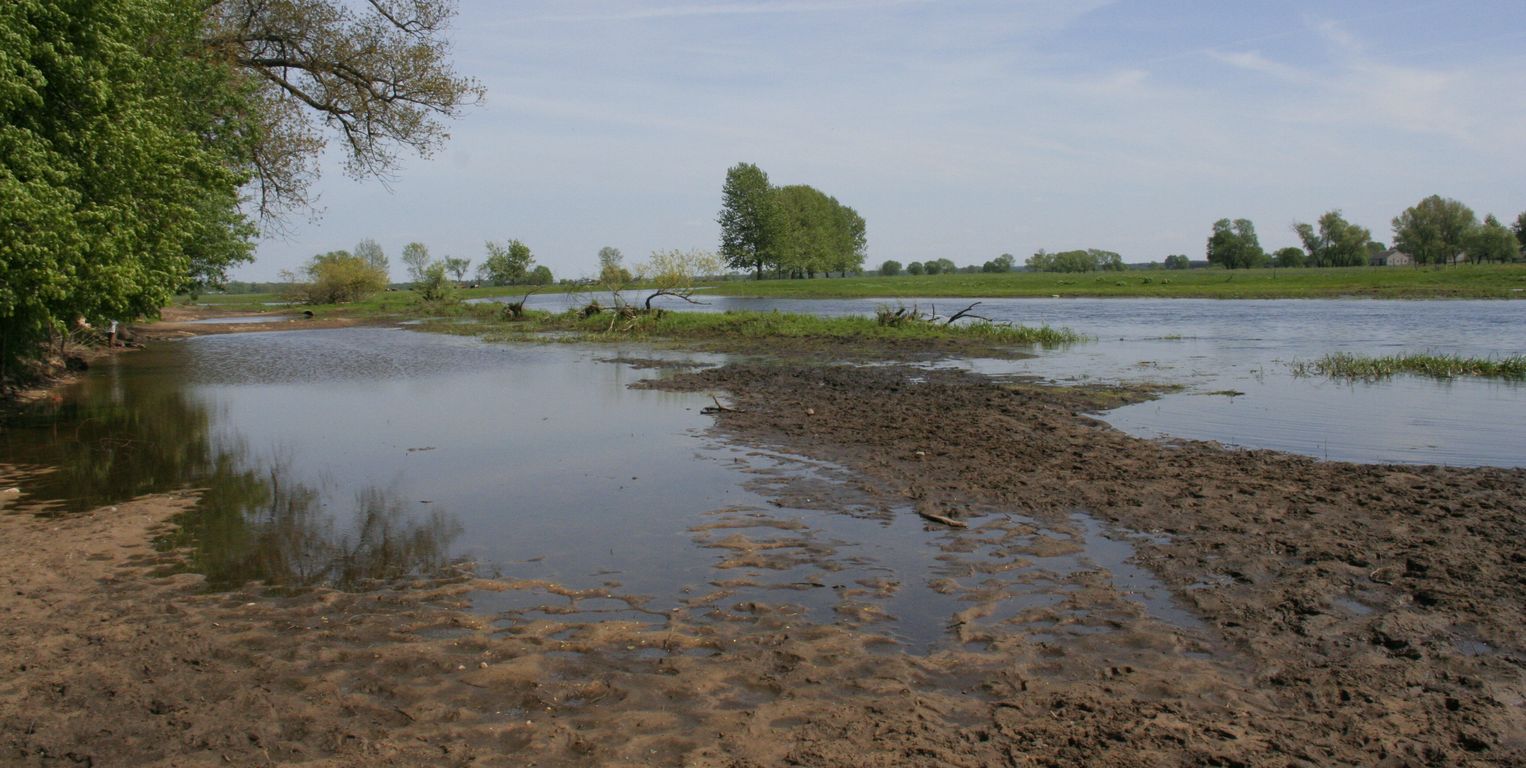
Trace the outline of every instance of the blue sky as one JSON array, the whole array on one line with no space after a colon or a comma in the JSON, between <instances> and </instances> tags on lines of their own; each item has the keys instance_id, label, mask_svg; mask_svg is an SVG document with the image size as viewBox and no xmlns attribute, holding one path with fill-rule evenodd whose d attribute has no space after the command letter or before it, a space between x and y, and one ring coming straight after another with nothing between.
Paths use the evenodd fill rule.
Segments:
<instances>
[{"instance_id":1,"label":"blue sky","mask_svg":"<svg viewBox=\"0 0 1526 768\"><path fill-rule=\"evenodd\" d=\"M838 0L593 2L581 0L463 1L452 32L457 69L487 86L485 102L451 125L451 142L431 159L407 159L389 184L348 179L336 161L324 164L319 219L292 218L285 236L261 241L256 263L238 269L237 279L268 280L317 253L376 238L395 262L405 242L423 241L433 253L482 260L484 240L522 239L559 277L593 273L599 247L612 244L636 262L658 248L716 248L720 190L727 167L743 161L759 164L776 184L809 183L857 209L868 222L870 264L946 257L963 266L1003 254L1096 247L1142 263L1180 252L1200 259L1212 222L1219 218L1251 218L1268 250L1297 243L1290 227L1336 207L1387 243L1393 216L1429 194L1442 194L1512 221L1526 201L1526 2L1191 2Z\"/></svg>"}]
</instances>

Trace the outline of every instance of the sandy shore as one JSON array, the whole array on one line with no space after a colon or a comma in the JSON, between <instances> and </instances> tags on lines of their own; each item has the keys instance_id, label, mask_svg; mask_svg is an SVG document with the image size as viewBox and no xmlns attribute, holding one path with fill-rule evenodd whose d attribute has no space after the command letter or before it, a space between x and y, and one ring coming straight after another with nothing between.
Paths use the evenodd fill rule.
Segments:
<instances>
[{"instance_id":1,"label":"sandy shore","mask_svg":"<svg viewBox=\"0 0 1526 768\"><path fill-rule=\"evenodd\" d=\"M581 624L571 616L593 600L641 607L640 597L465 578L352 594L321 590L293 596L203 592L198 576L172 573L179 557L150 546L195 494L154 496L67 518L31 515L22 494L0 495L0 638L0 762L21 765L186 765L287 763L321 765L1518 765L1526 763L1526 718L1524 470L1356 466L1203 444L1138 441L1086 417L1085 412L1133 394L1002 385L964 374L784 364L681 373L654 386L731 393L715 427L729 439L832 463L850 471L847 484L774 485L782 501L924 512L968 525L926 524L952 576L933 586L969 606L952 628L959 641L927 655L901 652L876 630L868 595L905 587L866 575L839 599L840 623L813 625L780 601L730 601L719 580L663 620ZM1063 601L1005 613L1024 565L1078 550L1078 513L1146 534L1136 558L1164 582L1193 621L1162 621L1101 571L1074 572L1053 588ZM794 529L793 521L722 511L690 532L740 562L768 569L801 557L850 569L852 563ZM552 594L566 603L569 619L505 623L467 610L470 591ZM0 491L28 480L0 466Z\"/></svg>"}]
</instances>

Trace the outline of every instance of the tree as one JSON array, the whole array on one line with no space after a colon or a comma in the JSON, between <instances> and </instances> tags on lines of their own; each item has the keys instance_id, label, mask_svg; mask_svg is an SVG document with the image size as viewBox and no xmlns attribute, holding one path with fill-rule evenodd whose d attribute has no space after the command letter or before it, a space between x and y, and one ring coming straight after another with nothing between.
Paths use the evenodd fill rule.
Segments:
<instances>
[{"instance_id":1,"label":"tree","mask_svg":"<svg viewBox=\"0 0 1526 768\"><path fill-rule=\"evenodd\" d=\"M401 260L407 269L410 281L416 284L423 283L427 278L427 272L432 262L427 248L424 244L417 242L411 242L403 247ZM444 266L442 263L442 275Z\"/></svg>"},{"instance_id":2,"label":"tree","mask_svg":"<svg viewBox=\"0 0 1526 768\"><path fill-rule=\"evenodd\" d=\"M1297 247L1289 246L1277 250L1272 256L1272 265L1281 268L1293 268L1304 267L1308 265L1308 258L1304 250Z\"/></svg>"},{"instance_id":3,"label":"tree","mask_svg":"<svg viewBox=\"0 0 1526 768\"><path fill-rule=\"evenodd\" d=\"M533 257L529 247L517 239L513 239L504 244L487 241L485 245L489 255L478 268L479 276L485 281L497 286L512 285L526 282L533 262Z\"/></svg>"},{"instance_id":4,"label":"tree","mask_svg":"<svg viewBox=\"0 0 1526 768\"><path fill-rule=\"evenodd\" d=\"M302 269L309 282L295 287L295 298L309 304L333 304L357 301L386 288L389 276L372 260L346 251L340 250L314 256Z\"/></svg>"},{"instance_id":5,"label":"tree","mask_svg":"<svg viewBox=\"0 0 1526 768\"><path fill-rule=\"evenodd\" d=\"M448 138L441 119L455 117L482 97L481 85L455 74L447 59L449 45L443 34L455 11L451 0L368 0L354 5L340 0L209 0L185 5L206 8L200 54L209 61L231 64L237 77L236 90L246 96L237 113L249 123L250 131L233 138L242 145L256 180L256 196L262 216L308 205L307 193L325 144L320 123L342 138L347 170L353 177L385 176L395 167L400 146L427 157Z\"/></svg>"},{"instance_id":6,"label":"tree","mask_svg":"<svg viewBox=\"0 0 1526 768\"><path fill-rule=\"evenodd\" d=\"M632 273L623 266L623 255L618 248L606 246L601 248L598 253L598 258L600 266L599 277L599 282L612 292L616 292L633 281Z\"/></svg>"},{"instance_id":7,"label":"tree","mask_svg":"<svg viewBox=\"0 0 1526 768\"><path fill-rule=\"evenodd\" d=\"M1416 264L1455 264L1459 256L1465 252L1468 235L1477 224L1475 213L1461 202L1432 195L1406 210L1393 220L1394 247L1411 257Z\"/></svg>"},{"instance_id":8,"label":"tree","mask_svg":"<svg viewBox=\"0 0 1526 768\"><path fill-rule=\"evenodd\" d=\"M1294 227L1308 254L1308 264L1318 267L1337 267L1366 266L1369 260L1367 246L1371 239L1371 232L1366 228L1351 224L1344 219L1338 210L1330 210L1318 219L1318 229L1308 223L1297 223Z\"/></svg>"},{"instance_id":9,"label":"tree","mask_svg":"<svg viewBox=\"0 0 1526 768\"><path fill-rule=\"evenodd\" d=\"M1171 270L1184 270L1190 268L1190 259L1184 254L1173 254L1164 258L1164 268Z\"/></svg>"},{"instance_id":10,"label":"tree","mask_svg":"<svg viewBox=\"0 0 1526 768\"><path fill-rule=\"evenodd\" d=\"M692 298L699 278L719 272L723 263L714 253L702 250L676 250L653 251L649 262L637 265L636 269L639 279L650 284L654 290L645 300L645 308L650 311L652 301L661 296L672 296L691 303L700 303Z\"/></svg>"},{"instance_id":11,"label":"tree","mask_svg":"<svg viewBox=\"0 0 1526 768\"><path fill-rule=\"evenodd\" d=\"M1517 218L1513 227L1513 231L1519 244L1519 251L1526 256L1526 212L1522 212Z\"/></svg>"},{"instance_id":12,"label":"tree","mask_svg":"<svg viewBox=\"0 0 1526 768\"><path fill-rule=\"evenodd\" d=\"M363 259L374 268L378 270L383 274L388 275L390 281L390 263L380 244L373 239L367 238L357 243L352 253Z\"/></svg>"},{"instance_id":13,"label":"tree","mask_svg":"<svg viewBox=\"0 0 1526 768\"><path fill-rule=\"evenodd\" d=\"M1474 228L1469 234L1466 243L1466 251L1469 260L1476 263L1496 261L1503 263L1513 261L1521 254L1514 233L1490 213L1485 218L1482 225Z\"/></svg>"},{"instance_id":14,"label":"tree","mask_svg":"<svg viewBox=\"0 0 1526 768\"><path fill-rule=\"evenodd\" d=\"M455 279L458 285L463 282L471 263L469 259L447 256L443 262L446 269Z\"/></svg>"},{"instance_id":15,"label":"tree","mask_svg":"<svg viewBox=\"0 0 1526 768\"><path fill-rule=\"evenodd\" d=\"M984 263L981 268L981 272L992 273L1002 273L1009 272L1015 267L1015 257L1007 253L1005 253L1000 256Z\"/></svg>"},{"instance_id":16,"label":"tree","mask_svg":"<svg viewBox=\"0 0 1526 768\"><path fill-rule=\"evenodd\" d=\"M721 228L721 256L728 267L741 270L753 270L756 279L762 279L764 267L774 258L774 240L779 227L776 199L770 186L767 174L755 165L748 163L740 163L728 170L722 191L723 204L717 220Z\"/></svg>"},{"instance_id":17,"label":"tree","mask_svg":"<svg viewBox=\"0 0 1526 768\"><path fill-rule=\"evenodd\" d=\"M879 273L883 276L895 276L900 274L902 270L902 266L900 262L892 260L888 260L883 262L879 269Z\"/></svg>"},{"instance_id":18,"label":"tree","mask_svg":"<svg viewBox=\"0 0 1526 768\"><path fill-rule=\"evenodd\" d=\"M426 265L419 278L415 283L415 289L421 299L430 302L444 301L450 298L452 291L447 276L447 264L441 260Z\"/></svg>"},{"instance_id":19,"label":"tree","mask_svg":"<svg viewBox=\"0 0 1526 768\"><path fill-rule=\"evenodd\" d=\"M1207 244L1207 260L1212 264L1216 264L1230 269L1259 267L1265 263L1266 257L1260 245L1252 223L1246 219L1237 219L1232 222L1226 218L1216 222Z\"/></svg>"},{"instance_id":20,"label":"tree","mask_svg":"<svg viewBox=\"0 0 1526 768\"><path fill-rule=\"evenodd\" d=\"M1041 249L1027 260L1026 265L1029 271L1044 272L1086 272L1103 270L1110 271L1121 271L1126 268L1120 255L1114 252L1097 249L1077 250L1053 253Z\"/></svg>"},{"instance_id":21,"label":"tree","mask_svg":"<svg viewBox=\"0 0 1526 768\"><path fill-rule=\"evenodd\" d=\"M549 285L554 282L554 277L549 267L542 265L537 265L527 274L525 282L530 285L536 285L540 286Z\"/></svg>"},{"instance_id":22,"label":"tree","mask_svg":"<svg viewBox=\"0 0 1526 768\"><path fill-rule=\"evenodd\" d=\"M925 266L920 262L912 261L907 266L907 273L914 276L919 276L925 273Z\"/></svg>"}]
</instances>

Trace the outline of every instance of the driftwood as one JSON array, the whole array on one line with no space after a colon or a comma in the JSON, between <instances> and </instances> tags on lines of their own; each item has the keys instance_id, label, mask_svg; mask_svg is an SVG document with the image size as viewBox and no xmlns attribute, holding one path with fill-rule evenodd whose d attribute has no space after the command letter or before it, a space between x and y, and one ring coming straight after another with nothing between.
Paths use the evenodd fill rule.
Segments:
<instances>
[{"instance_id":1,"label":"driftwood","mask_svg":"<svg viewBox=\"0 0 1526 768\"><path fill-rule=\"evenodd\" d=\"M926 511L920 508L916 510L918 515L927 520L955 528L967 528L968 524L962 521L942 515Z\"/></svg>"},{"instance_id":2,"label":"driftwood","mask_svg":"<svg viewBox=\"0 0 1526 768\"><path fill-rule=\"evenodd\" d=\"M728 407L722 405L714 394L710 395L715 406L706 406L701 409L701 414L712 414L724 412L740 412L736 409Z\"/></svg>"},{"instance_id":3,"label":"driftwood","mask_svg":"<svg viewBox=\"0 0 1526 768\"><path fill-rule=\"evenodd\" d=\"M970 311L983 302L976 301L949 317L944 324L949 325L958 320L965 317L981 320L987 322L994 322L989 318L973 314Z\"/></svg>"}]
</instances>

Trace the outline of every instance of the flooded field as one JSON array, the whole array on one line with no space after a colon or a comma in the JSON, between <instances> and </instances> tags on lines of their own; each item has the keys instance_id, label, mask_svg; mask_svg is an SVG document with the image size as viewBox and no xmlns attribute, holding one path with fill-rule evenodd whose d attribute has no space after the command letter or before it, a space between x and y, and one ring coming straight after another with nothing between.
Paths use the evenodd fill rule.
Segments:
<instances>
[{"instance_id":1,"label":"flooded field","mask_svg":"<svg viewBox=\"0 0 1526 768\"><path fill-rule=\"evenodd\" d=\"M1323 459L1364 462L1437 463L1461 466L1522 466L1526 458L1526 383L1461 379L1441 382L1406 375L1380 382L1350 382L1294 377L1289 364L1339 352L1373 355L1417 353L1493 358L1526 354L1526 308L1517 302L1481 301L1093 299L985 299L977 311L996 321L1069 327L1096 340L1058 350L1036 350L1035 358L1017 361L953 361L947 363L990 374L1028 375L1055 382L1148 382L1182 386L1184 391L1108 413L1108 423L1140 436L1214 440L1235 446L1289 451ZM834 315L871 315L885 300L790 300L713 297L704 305L670 304L675 308L709 311L752 310ZM903 299L892 301L949 314L970 304L970 299ZM558 312L581 299L560 295L531 297L531 305Z\"/></svg>"}]
</instances>

